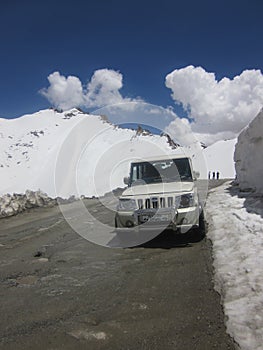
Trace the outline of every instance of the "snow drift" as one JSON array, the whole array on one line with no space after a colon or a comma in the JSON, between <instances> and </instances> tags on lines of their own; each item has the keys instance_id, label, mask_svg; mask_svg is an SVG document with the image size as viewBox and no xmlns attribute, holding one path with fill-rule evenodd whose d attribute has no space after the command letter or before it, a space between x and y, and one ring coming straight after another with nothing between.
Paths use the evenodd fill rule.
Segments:
<instances>
[{"instance_id":1,"label":"snow drift","mask_svg":"<svg viewBox=\"0 0 263 350\"><path fill-rule=\"evenodd\" d=\"M263 146L263 108L261 111L249 125L240 133L236 147L234 156L237 178L238 184L242 190L253 190L259 193L263 194L263 180L262 182L263 174L262 158Z\"/></svg>"},{"instance_id":2,"label":"snow drift","mask_svg":"<svg viewBox=\"0 0 263 350\"><path fill-rule=\"evenodd\" d=\"M55 206L58 200L49 198L46 194L39 191L35 192L27 190L25 194L12 194L14 195L7 194L1 197L0 198L0 218L5 217L12 216L22 212L28 209L40 207L48 207Z\"/></svg>"}]
</instances>

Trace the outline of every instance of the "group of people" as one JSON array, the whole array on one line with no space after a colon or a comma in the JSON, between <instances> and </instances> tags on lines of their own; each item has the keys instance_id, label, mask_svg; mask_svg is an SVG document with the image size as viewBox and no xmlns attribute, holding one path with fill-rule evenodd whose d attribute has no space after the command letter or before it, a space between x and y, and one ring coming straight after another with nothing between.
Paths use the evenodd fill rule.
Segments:
<instances>
[{"instance_id":1,"label":"group of people","mask_svg":"<svg viewBox=\"0 0 263 350\"><path fill-rule=\"evenodd\" d=\"M218 180L220 176L220 174L218 170L217 172L213 171L214 172L209 171L208 175L208 179L217 179Z\"/></svg>"}]
</instances>

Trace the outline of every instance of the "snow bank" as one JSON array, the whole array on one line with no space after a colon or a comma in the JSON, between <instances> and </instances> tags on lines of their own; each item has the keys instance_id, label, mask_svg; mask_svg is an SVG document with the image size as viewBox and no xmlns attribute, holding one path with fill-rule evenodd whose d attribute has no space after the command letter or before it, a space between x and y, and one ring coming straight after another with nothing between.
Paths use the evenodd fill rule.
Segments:
<instances>
[{"instance_id":1,"label":"snow bank","mask_svg":"<svg viewBox=\"0 0 263 350\"><path fill-rule=\"evenodd\" d=\"M218 171L220 178L229 178L227 179L235 178L236 173L235 172L234 159L234 155L235 145L238 139L232 139L230 140L225 140L219 141L204 149L203 153L207 163L207 168L211 174Z\"/></svg>"},{"instance_id":2,"label":"snow bank","mask_svg":"<svg viewBox=\"0 0 263 350\"><path fill-rule=\"evenodd\" d=\"M238 138L234 157L238 184L242 190L252 189L257 192L263 194L263 165L262 161L263 149L263 108L260 113L256 117L241 133Z\"/></svg>"},{"instance_id":3,"label":"snow bank","mask_svg":"<svg viewBox=\"0 0 263 350\"><path fill-rule=\"evenodd\" d=\"M46 194L40 191L35 192L27 190L25 194L12 194L14 195L7 194L1 197L0 198L0 218L12 216L31 208L47 206L49 207L57 204L57 200L49 198Z\"/></svg>"},{"instance_id":4,"label":"snow bank","mask_svg":"<svg viewBox=\"0 0 263 350\"><path fill-rule=\"evenodd\" d=\"M215 286L217 290L221 295L225 314L227 318L226 324L228 332L236 341L240 345L242 350L262 350L263 338L263 276L262 272L263 260L263 200L261 196L247 193L241 197L238 189L232 188L231 195L228 188L231 184L227 184L213 190L209 194L206 206L206 217L209 223L208 236L213 241L213 248L215 275Z\"/></svg>"}]
</instances>

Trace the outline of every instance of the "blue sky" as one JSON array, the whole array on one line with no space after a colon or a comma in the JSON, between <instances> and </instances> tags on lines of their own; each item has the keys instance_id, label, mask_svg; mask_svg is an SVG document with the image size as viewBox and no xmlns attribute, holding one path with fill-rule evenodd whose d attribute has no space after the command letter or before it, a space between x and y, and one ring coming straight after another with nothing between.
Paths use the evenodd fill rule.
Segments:
<instances>
[{"instance_id":1,"label":"blue sky","mask_svg":"<svg viewBox=\"0 0 263 350\"><path fill-rule=\"evenodd\" d=\"M149 1L102 0L92 1L57 1L51 0L39 1L33 0L15 1L1 1L0 8L0 118L11 118L49 107L50 103L37 92L42 88L48 86L47 76L57 70L65 76L72 75L79 77L83 83L89 81L96 70L106 68L120 71L123 76L123 87L120 93L126 97L134 98L139 96L146 102L163 106L174 105L170 90L165 85L165 76L175 69L180 69L189 65L201 66L208 72L213 72L218 80L226 76L230 78L240 74L244 69L263 69L263 49L262 45L263 29L262 19L263 2L257 0L243 1L177 1L173 0ZM180 109L175 110L180 114Z\"/></svg>"}]
</instances>

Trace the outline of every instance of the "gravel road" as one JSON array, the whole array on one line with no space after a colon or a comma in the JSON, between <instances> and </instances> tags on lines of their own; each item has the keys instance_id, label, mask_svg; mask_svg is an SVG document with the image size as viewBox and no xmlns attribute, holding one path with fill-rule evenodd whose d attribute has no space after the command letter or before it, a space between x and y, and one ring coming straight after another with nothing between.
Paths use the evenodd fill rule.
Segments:
<instances>
[{"instance_id":1,"label":"gravel road","mask_svg":"<svg viewBox=\"0 0 263 350\"><path fill-rule=\"evenodd\" d=\"M197 349L204 350L219 349L224 350L236 348L234 342L226 333L219 295L213 290L213 276L211 250L211 244L207 239L192 243L181 237L177 238L166 232L159 237L141 247L122 249L107 248L90 243L74 232L64 219L58 207L35 209L11 218L1 220L0 225L0 296L1 300L0 339L0 349L30 350L35 349L79 349L136 350L144 349L155 350L178 349L182 350ZM88 205L101 210L96 200L90 200Z\"/></svg>"}]
</instances>

